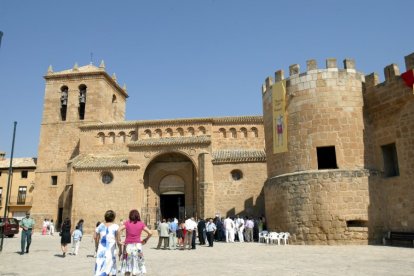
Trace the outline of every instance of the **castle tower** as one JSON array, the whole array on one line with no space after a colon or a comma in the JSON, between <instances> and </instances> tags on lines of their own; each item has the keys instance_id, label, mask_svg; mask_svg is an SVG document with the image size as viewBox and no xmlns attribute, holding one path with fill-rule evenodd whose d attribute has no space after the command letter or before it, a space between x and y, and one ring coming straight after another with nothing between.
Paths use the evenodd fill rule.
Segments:
<instances>
[{"instance_id":1,"label":"castle tower","mask_svg":"<svg viewBox=\"0 0 414 276\"><path fill-rule=\"evenodd\" d=\"M285 80L282 69L275 73L275 84L272 78L267 78L262 90L266 148L268 171L268 179L265 185L265 203L268 228L293 233L293 242L311 244L360 243L367 243L368 199L368 173L364 169L364 156L363 75L355 70L354 60L344 59L344 69L337 68L336 59L326 59L326 68L318 69L315 60L308 60L306 72L301 73L297 64L289 66L289 77Z\"/></svg>"},{"instance_id":2,"label":"castle tower","mask_svg":"<svg viewBox=\"0 0 414 276\"><path fill-rule=\"evenodd\" d=\"M115 77L110 77L105 71L103 62L100 67L89 65L78 67L76 63L72 69L57 72L53 72L51 65L45 77L46 82L43 111L38 151L38 158L32 214L39 225L44 218L54 219L57 224L64 217L69 216L71 201L70 165L68 161L79 155L80 141L80 131L79 127L86 124L108 122L117 122L124 121L127 92L118 85Z\"/></svg>"}]
</instances>

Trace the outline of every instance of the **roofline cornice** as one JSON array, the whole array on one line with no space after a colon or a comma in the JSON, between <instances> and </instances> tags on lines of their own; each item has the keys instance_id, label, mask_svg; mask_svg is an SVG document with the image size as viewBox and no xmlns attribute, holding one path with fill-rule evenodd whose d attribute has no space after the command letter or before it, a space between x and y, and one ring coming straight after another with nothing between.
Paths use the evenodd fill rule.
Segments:
<instances>
[{"instance_id":1,"label":"roofline cornice","mask_svg":"<svg viewBox=\"0 0 414 276\"><path fill-rule=\"evenodd\" d=\"M157 138L153 138L140 140L133 142L129 143L127 146L131 148L144 147L151 147L170 146L174 146L203 145L207 145L211 144L211 136L205 135L201 136L187 137L177 137Z\"/></svg>"},{"instance_id":2,"label":"roofline cornice","mask_svg":"<svg viewBox=\"0 0 414 276\"><path fill-rule=\"evenodd\" d=\"M122 122L116 122L97 124L92 124L80 126L80 130L104 129L117 128L140 127L165 126L177 126L185 124L193 125L199 123L216 125L225 124L263 124L263 116L256 115L258 116L245 116L223 117L192 118L172 119L148 120L141 120Z\"/></svg>"}]
</instances>

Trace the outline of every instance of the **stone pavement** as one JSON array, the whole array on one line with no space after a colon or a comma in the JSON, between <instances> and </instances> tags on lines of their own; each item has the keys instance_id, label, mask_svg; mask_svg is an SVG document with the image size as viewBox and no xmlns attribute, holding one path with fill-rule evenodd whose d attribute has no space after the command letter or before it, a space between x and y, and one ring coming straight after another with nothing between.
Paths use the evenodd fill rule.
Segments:
<instances>
[{"instance_id":1,"label":"stone pavement","mask_svg":"<svg viewBox=\"0 0 414 276\"><path fill-rule=\"evenodd\" d=\"M154 249L158 239L153 237L148 244L144 246L148 275L166 275L171 276L178 275L182 276L193 275L233 275L254 276L271 275L414 275L414 249L401 247L352 245L348 246L315 246L293 245L281 246L252 243L234 243L230 244L222 243L215 243L213 248L198 245L196 250L179 251L159 250ZM84 236L78 255L62 258L60 247L60 239L59 235L51 236L43 236L34 233L30 254L19 255L20 237L10 238L5 238L3 250L0 254L0 276L35 275L93 275L94 262L93 253L94 248L91 236Z\"/></svg>"}]
</instances>

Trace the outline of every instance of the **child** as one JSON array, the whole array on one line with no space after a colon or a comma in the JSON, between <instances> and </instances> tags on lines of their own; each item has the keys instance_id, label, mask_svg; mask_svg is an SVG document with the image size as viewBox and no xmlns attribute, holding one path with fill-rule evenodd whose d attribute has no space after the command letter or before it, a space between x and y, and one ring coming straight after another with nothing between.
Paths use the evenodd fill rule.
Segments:
<instances>
[{"instance_id":1,"label":"child","mask_svg":"<svg viewBox=\"0 0 414 276\"><path fill-rule=\"evenodd\" d=\"M75 230L72 235L73 241L72 250L72 254L77 256L79 248L80 244L80 241L82 237L82 232L80 230L78 225L77 225Z\"/></svg>"}]
</instances>

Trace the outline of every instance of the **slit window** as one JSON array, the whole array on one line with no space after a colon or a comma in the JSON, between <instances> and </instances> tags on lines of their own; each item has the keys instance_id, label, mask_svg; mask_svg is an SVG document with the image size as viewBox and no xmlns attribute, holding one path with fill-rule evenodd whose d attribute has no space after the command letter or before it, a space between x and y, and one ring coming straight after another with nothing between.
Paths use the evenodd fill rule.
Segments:
<instances>
[{"instance_id":1,"label":"slit window","mask_svg":"<svg viewBox=\"0 0 414 276\"><path fill-rule=\"evenodd\" d=\"M395 143L390 144L381 146L383 158L384 166L384 176L387 177L399 176L399 172L398 159L396 147Z\"/></svg>"},{"instance_id":2,"label":"slit window","mask_svg":"<svg viewBox=\"0 0 414 276\"><path fill-rule=\"evenodd\" d=\"M337 169L337 163L335 150L335 146L328 146L324 147L317 147L317 156L318 168L319 170L324 169Z\"/></svg>"}]
</instances>

